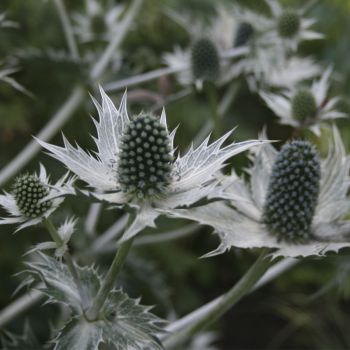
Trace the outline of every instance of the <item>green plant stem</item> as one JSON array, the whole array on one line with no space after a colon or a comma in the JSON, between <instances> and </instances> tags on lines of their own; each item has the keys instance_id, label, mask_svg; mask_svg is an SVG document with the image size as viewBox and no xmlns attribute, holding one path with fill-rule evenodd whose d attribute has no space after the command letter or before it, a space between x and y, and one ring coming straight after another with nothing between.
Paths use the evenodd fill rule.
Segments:
<instances>
[{"instance_id":1,"label":"green plant stem","mask_svg":"<svg viewBox=\"0 0 350 350\"><path fill-rule=\"evenodd\" d=\"M215 88L213 84L209 82L205 82L204 85L204 89L206 93L208 100L210 106L212 119L214 124L213 136L217 139L221 136L222 128L222 119L219 111L219 107L217 95Z\"/></svg>"},{"instance_id":2,"label":"green plant stem","mask_svg":"<svg viewBox=\"0 0 350 350\"><path fill-rule=\"evenodd\" d=\"M62 0L54 0L62 25L63 29L67 42L68 47L71 55L73 59L78 60L80 59L80 57L77 44L75 40L73 31L68 14L67 13L64 3Z\"/></svg>"},{"instance_id":3,"label":"green plant stem","mask_svg":"<svg viewBox=\"0 0 350 350\"><path fill-rule=\"evenodd\" d=\"M113 261L107 273L97 294L93 301L92 307L88 309L85 315L87 319L92 321L96 320L99 316L100 311L104 304L110 292L113 288L115 284L116 279L124 264L127 256L131 248L133 242L133 238L122 242L119 247L117 251ZM125 231L135 219L135 215L130 214L128 222Z\"/></svg>"},{"instance_id":4,"label":"green plant stem","mask_svg":"<svg viewBox=\"0 0 350 350\"><path fill-rule=\"evenodd\" d=\"M78 290L81 300L83 311L87 309L90 303L86 290L80 280L79 275L76 269L72 258L68 251L66 251L63 256L69 270L72 276ZM58 247L62 247L65 243L60 236L55 227L49 219L44 219L43 223L52 238L56 243Z\"/></svg>"},{"instance_id":5,"label":"green plant stem","mask_svg":"<svg viewBox=\"0 0 350 350\"><path fill-rule=\"evenodd\" d=\"M172 334L166 338L163 344L167 349L172 347L181 345L189 338L200 331L204 329L216 321L254 287L256 283L265 273L272 264L271 260L266 257L268 251L264 249L256 261L239 281L225 294L219 300L214 307L210 308L198 318L191 323L185 328L176 333Z\"/></svg>"}]
</instances>

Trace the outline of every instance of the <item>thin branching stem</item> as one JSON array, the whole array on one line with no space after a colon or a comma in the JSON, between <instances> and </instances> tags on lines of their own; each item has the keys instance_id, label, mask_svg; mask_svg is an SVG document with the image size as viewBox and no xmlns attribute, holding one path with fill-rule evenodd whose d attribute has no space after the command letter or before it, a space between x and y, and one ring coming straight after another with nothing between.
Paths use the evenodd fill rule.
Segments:
<instances>
[{"instance_id":1,"label":"thin branching stem","mask_svg":"<svg viewBox=\"0 0 350 350\"><path fill-rule=\"evenodd\" d=\"M132 246L133 238L122 242L118 248L117 252L111 265L107 273L97 294L94 299L91 307L87 311L85 315L88 320L94 321L99 318L100 311L104 304L110 292L113 288L115 284L116 279L124 264L127 256ZM134 221L136 215L129 215L129 219L126 228Z\"/></svg>"},{"instance_id":2,"label":"thin branching stem","mask_svg":"<svg viewBox=\"0 0 350 350\"><path fill-rule=\"evenodd\" d=\"M198 332L209 326L217 320L234 305L241 300L243 296L250 292L253 287L266 272L272 264L271 260L267 256L267 250L264 249L256 261L246 273L229 291L213 302L207 305L204 311L196 319L189 323L186 323L183 328L178 329L176 333L170 333L164 340L164 344L167 349L175 346L182 345L185 341Z\"/></svg>"},{"instance_id":3,"label":"thin branching stem","mask_svg":"<svg viewBox=\"0 0 350 350\"><path fill-rule=\"evenodd\" d=\"M62 0L54 0L62 25L66 39L69 50L71 55L74 60L79 60L80 58L78 47L76 42L70 21L69 17L66 10L64 3Z\"/></svg>"}]
</instances>

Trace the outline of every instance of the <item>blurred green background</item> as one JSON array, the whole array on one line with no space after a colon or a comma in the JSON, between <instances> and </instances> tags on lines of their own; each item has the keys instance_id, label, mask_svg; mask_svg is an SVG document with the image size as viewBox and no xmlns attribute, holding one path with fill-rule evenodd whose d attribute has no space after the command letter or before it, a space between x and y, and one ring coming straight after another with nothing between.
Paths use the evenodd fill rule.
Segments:
<instances>
[{"instance_id":1,"label":"blurred green background","mask_svg":"<svg viewBox=\"0 0 350 350\"><path fill-rule=\"evenodd\" d=\"M268 285L248 296L221 319L213 328L217 336L214 346L218 349L350 349L350 268L349 251L344 250L338 255L331 255L324 259L306 259ZM87 66L73 61L66 55L49 54L66 51L66 45L60 22L52 1L28 0L1 0L0 12L6 11L9 18L19 23L19 29L4 29L0 31L0 60L5 62L16 56L21 70L13 76L35 96L29 97L0 82L0 167L5 166L51 118L76 84L83 84L86 90L96 95L97 82L87 81ZM156 305L155 312L164 318L172 314L181 317L224 292L233 285L255 259L256 252L236 250L214 258L197 259L202 255L216 248L218 241L209 228L202 227L191 235L171 242L135 247L128 261L121 283L133 297L143 295L143 303ZM190 12L199 17L212 15L214 5L220 0L145 0L142 10L122 46L122 67L120 71L111 72L103 78L110 81L161 67L161 53L171 51L175 44L186 45L190 38L162 13L164 6ZM325 40L303 44L300 51L305 54L311 54L325 66L332 64L336 72L331 93L342 96L342 109L350 111L350 0L319 0L309 12L319 20L314 28L325 34ZM0 226L0 310L15 299L12 294L23 277L14 275L24 268L24 254L32 244L48 239L41 227L32 227L13 236L14 226ZM240 140L256 137L264 125L268 126L269 137L273 139L287 139L291 128L276 125L276 119L256 94L252 94L243 83L239 93L225 117L225 130L238 125L234 138ZM193 93L184 98L165 105L171 129L181 123L175 142L183 150L211 114L205 97L200 93ZM84 231L84 218L91 203L87 200L70 198L55 215L54 220L58 222L72 213L80 218L78 231L74 236L72 248L83 264L96 262L102 267L112 259L112 253L102 253L96 256L88 253L93 237L87 237ZM27 319L41 342L48 340L51 325L59 326L58 307L37 305L8 324L7 330L19 333ZM97 115L87 94L85 102L64 127L63 131L69 140L77 140L81 146L93 147L89 135L95 131L89 115ZM146 84L130 88L129 95L136 97L129 102L129 110L136 112L154 107L154 100L137 98L138 94L151 92L161 96L178 91L179 87L173 78L165 78ZM64 167L41 152L27 167L28 172L37 170L39 162L44 162L55 180L64 173ZM123 213L115 209L103 211L96 230L98 235L108 228ZM163 219L157 221L160 232L183 226L187 222ZM346 146L350 150L350 121L344 120L338 123ZM84 1L64 1L70 13L83 10ZM240 0L240 4L265 11L259 0ZM245 156L234 157L233 165L239 170L248 163ZM82 51L102 47L102 42L82 46ZM283 2L296 7L305 1L288 0ZM118 103L122 93L113 93L112 98ZM61 145L61 136L57 135L51 142ZM4 188L11 189L11 180Z\"/></svg>"}]
</instances>

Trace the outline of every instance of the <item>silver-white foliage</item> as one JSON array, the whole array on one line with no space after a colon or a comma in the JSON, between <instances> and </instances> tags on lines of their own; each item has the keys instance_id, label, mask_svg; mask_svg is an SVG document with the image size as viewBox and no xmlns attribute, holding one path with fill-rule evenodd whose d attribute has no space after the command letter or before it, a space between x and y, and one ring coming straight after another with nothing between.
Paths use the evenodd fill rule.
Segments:
<instances>
[{"instance_id":1,"label":"silver-white foliage","mask_svg":"<svg viewBox=\"0 0 350 350\"><path fill-rule=\"evenodd\" d=\"M67 305L72 310L72 317L61 330L54 341L56 349L97 350L101 343L107 344L118 350L130 349L139 350L147 348L152 349L163 349L155 335L162 332L160 325L164 322L150 312L151 307L141 306L138 299L132 299L120 290L112 290L100 312L100 317L95 321L87 321L84 316L78 289L66 265L60 261L39 252L39 261L27 263L27 273L34 277L34 281L42 281L45 286L41 289L48 297L47 303L57 303ZM93 299L101 287L101 278L93 267L84 267L76 266L79 278L89 300Z\"/></svg>"},{"instance_id":2,"label":"silver-white foliage","mask_svg":"<svg viewBox=\"0 0 350 350\"><path fill-rule=\"evenodd\" d=\"M291 243L277 240L275 236L269 233L262 219L263 208L266 197L271 171L277 152L271 144L266 144L252 154L252 165L248 170L251 179L248 183L234 172L229 176L222 176L220 185L212 196L226 199L229 202L219 201L214 202L196 208L175 210L170 214L176 217L187 218L213 227L220 238L221 243L217 250L206 255L211 256L223 253L232 247L247 248L258 248L267 247L274 250L272 254L274 257L281 256L291 257L322 256L331 251L338 252L341 248L350 246L350 221L345 218L350 209L350 199L346 196L350 185L349 169L350 165L350 157L346 155L338 130L334 126L333 131L333 141L330 145L328 156L321 161L321 171L320 192L311 230L313 238L303 243Z\"/></svg>"},{"instance_id":3,"label":"silver-white foliage","mask_svg":"<svg viewBox=\"0 0 350 350\"><path fill-rule=\"evenodd\" d=\"M300 128L304 127L308 128L317 135L320 135L320 127L324 122L347 117L347 114L336 110L336 105L339 100L339 97L330 97L328 93L332 71L332 67L328 67L324 72L319 80L313 82L310 88L310 90L316 102L316 114L312 119L308 119L305 121L301 121L293 116L292 107L293 97L299 87L303 88L304 86L300 86L296 85L291 88L280 93L261 92L260 95L266 103L269 108L279 117L279 123L289 125Z\"/></svg>"},{"instance_id":4,"label":"silver-white foliage","mask_svg":"<svg viewBox=\"0 0 350 350\"><path fill-rule=\"evenodd\" d=\"M64 199L62 198L65 194L72 193L73 189L74 177L69 177L68 173L63 176L53 185L50 184L48 175L44 166L40 163L40 170L38 175L35 174L39 179L42 184L50 189L48 195L40 200L43 202L48 200L52 200L52 204L48 210L41 215L35 218L28 217L23 214L20 209L13 194L5 192L0 197L0 205L8 212L10 216L6 218L0 218L0 225L7 224L20 224L17 229L16 232L26 227L38 224L45 218L49 217L58 207L62 203Z\"/></svg>"},{"instance_id":5,"label":"silver-white foliage","mask_svg":"<svg viewBox=\"0 0 350 350\"><path fill-rule=\"evenodd\" d=\"M129 239L147 226L154 226L154 221L161 213L156 209L171 210L176 207L188 206L209 195L216 182L215 174L224 166L225 161L231 157L252 147L264 143L260 140L253 140L222 146L232 132L229 132L213 143L209 144L209 137L197 148L192 147L184 156L178 155L173 165L172 181L161 197L150 198L142 201L122 191L118 182L117 173L119 158L119 143L124 130L129 121L126 105L126 93L123 97L119 109L116 108L111 100L101 87L102 105L93 99L99 115L99 121L95 121L98 136L94 138L97 148L96 157L78 146L72 146L64 136L64 147L55 146L39 140L38 141L43 147L50 151L51 155L60 161L79 177L96 190L92 194L98 199L119 205L128 205L134 207L137 211L136 219L124 234L123 239ZM174 145L175 129L169 136L173 154L175 152ZM160 118L160 122L167 127L166 115L164 109Z\"/></svg>"}]
</instances>

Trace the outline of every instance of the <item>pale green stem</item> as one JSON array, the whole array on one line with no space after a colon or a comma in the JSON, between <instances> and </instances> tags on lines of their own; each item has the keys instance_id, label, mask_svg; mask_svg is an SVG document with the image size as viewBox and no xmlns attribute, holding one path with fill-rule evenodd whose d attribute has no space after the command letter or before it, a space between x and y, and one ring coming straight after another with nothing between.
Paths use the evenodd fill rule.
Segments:
<instances>
[{"instance_id":1,"label":"pale green stem","mask_svg":"<svg viewBox=\"0 0 350 350\"><path fill-rule=\"evenodd\" d=\"M64 3L62 0L54 0L62 25L67 42L72 58L78 61L80 57L77 44L75 40L74 35L68 14L67 13Z\"/></svg>"},{"instance_id":2,"label":"pale green stem","mask_svg":"<svg viewBox=\"0 0 350 350\"><path fill-rule=\"evenodd\" d=\"M115 32L112 40L109 44L105 51L96 64L92 69L90 76L93 81L99 78L103 72L106 68L111 58L115 53L117 49L124 37L131 25L142 4L142 0L134 0L131 4L129 9L123 20L118 28L118 31Z\"/></svg>"},{"instance_id":3,"label":"pale green stem","mask_svg":"<svg viewBox=\"0 0 350 350\"><path fill-rule=\"evenodd\" d=\"M64 254L64 258L68 268L72 276L78 290L81 299L83 312L88 308L90 302L86 290L80 280L79 275L76 269L72 257L67 250ZM52 223L49 219L43 219L43 223L46 228L54 241L55 241L58 247L62 247L65 243L60 236L56 229Z\"/></svg>"},{"instance_id":4,"label":"pale green stem","mask_svg":"<svg viewBox=\"0 0 350 350\"><path fill-rule=\"evenodd\" d=\"M204 89L206 93L211 111L211 115L214 125L213 135L215 139L216 139L220 138L222 130L222 120L221 116L219 112L219 108L217 94L215 87L212 83L206 82L204 85Z\"/></svg>"},{"instance_id":5,"label":"pale green stem","mask_svg":"<svg viewBox=\"0 0 350 350\"><path fill-rule=\"evenodd\" d=\"M104 304L110 292L113 288L115 284L116 279L124 264L127 256L131 248L133 242L133 238L122 242L118 248L117 252L111 265L107 273L97 294L94 299L91 307L87 311L85 315L88 320L94 321L99 318L100 311ZM126 228L127 229L134 220L136 215L129 215L129 219Z\"/></svg>"},{"instance_id":6,"label":"pale green stem","mask_svg":"<svg viewBox=\"0 0 350 350\"><path fill-rule=\"evenodd\" d=\"M124 89L131 86L150 81L161 77L167 75L174 74L187 69L182 67L181 68L165 67L167 68L162 68L151 71L141 74L124 79L113 82L110 82L104 85L104 89L108 92L112 92L117 90Z\"/></svg>"},{"instance_id":7,"label":"pale green stem","mask_svg":"<svg viewBox=\"0 0 350 350\"><path fill-rule=\"evenodd\" d=\"M163 343L167 349L176 346L181 345L193 335L209 326L216 321L245 295L248 293L265 273L272 264L271 260L266 257L268 250L264 250L256 261L242 278L226 293L216 302L215 302L213 307L208 307L205 313L202 313L201 317L196 319L196 320L177 332L166 337Z\"/></svg>"}]
</instances>

